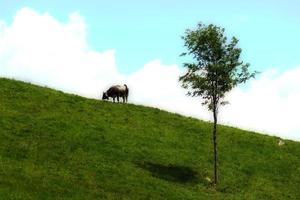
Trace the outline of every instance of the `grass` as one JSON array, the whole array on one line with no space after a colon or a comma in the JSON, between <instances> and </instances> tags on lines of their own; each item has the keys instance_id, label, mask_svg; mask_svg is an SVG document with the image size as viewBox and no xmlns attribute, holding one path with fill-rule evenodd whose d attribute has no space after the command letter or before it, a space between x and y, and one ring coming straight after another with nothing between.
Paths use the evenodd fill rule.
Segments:
<instances>
[{"instance_id":1,"label":"grass","mask_svg":"<svg viewBox=\"0 0 300 200\"><path fill-rule=\"evenodd\" d=\"M216 189L211 186L213 159L211 139L211 124L203 121L170 113L157 109L129 104L115 104L68 94L18 81L0 78L0 199L137 199L295 199L300 199L300 143L286 140L284 146L278 146L278 138L268 136L224 126L219 126L219 138L220 183Z\"/></svg>"}]
</instances>

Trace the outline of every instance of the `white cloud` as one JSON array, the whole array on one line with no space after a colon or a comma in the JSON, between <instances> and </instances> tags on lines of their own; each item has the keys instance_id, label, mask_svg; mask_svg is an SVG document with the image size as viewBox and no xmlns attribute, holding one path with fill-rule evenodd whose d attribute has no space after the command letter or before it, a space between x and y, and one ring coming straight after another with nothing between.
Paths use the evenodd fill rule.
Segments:
<instances>
[{"instance_id":1,"label":"white cloud","mask_svg":"<svg viewBox=\"0 0 300 200\"><path fill-rule=\"evenodd\" d=\"M300 107L298 104L300 100L300 66L282 73L280 73L275 70L269 70L263 73L256 79L251 80L249 88L244 90L238 87L236 88L227 95L227 99L230 103L220 109L219 120L222 123L257 131L290 139L300 140L300 124L297 116L300 112ZM199 98L194 98L185 96L186 91L181 88L178 79L179 75L183 73L178 66L174 65L167 66L158 61L152 61L128 78L134 90L132 100L135 102L161 108L186 115L208 120L212 119L211 115L206 108L202 106Z\"/></svg>"},{"instance_id":2,"label":"white cloud","mask_svg":"<svg viewBox=\"0 0 300 200\"><path fill-rule=\"evenodd\" d=\"M181 88L178 79L182 72L177 65L166 65L162 64L159 60L155 60L148 63L142 68L136 72L131 75L127 77L128 82L132 89L130 89L131 97L130 97L133 102L147 105L160 108L179 113L191 116L204 118L207 119L209 118L209 114L207 113L206 109L201 106L199 99L193 98L189 98L185 95L186 91Z\"/></svg>"},{"instance_id":3,"label":"white cloud","mask_svg":"<svg viewBox=\"0 0 300 200\"><path fill-rule=\"evenodd\" d=\"M114 50L109 50L102 52L98 52L89 48L86 38L86 23L79 13L72 13L66 23L62 23L47 13L39 13L29 8L24 8L18 11L11 25L0 20L0 76L11 77L44 85L85 96L99 99L102 91L112 84L126 82L130 88L130 102L152 106L187 115L210 120L210 113L202 106L199 98L193 98L185 96L186 91L181 88L177 78L184 72L176 65L164 65L158 60L151 61L131 75L123 75L118 71L115 60ZM220 121L227 124L266 132L287 138L300 140L300 126L297 119L300 108L297 104L300 100L300 67L295 68L282 74L272 71L265 72L256 80L252 81L249 89L243 90L237 88L228 95L231 104L224 107L220 113Z\"/></svg>"},{"instance_id":4,"label":"white cloud","mask_svg":"<svg viewBox=\"0 0 300 200\"><path fill-rule=\"evenodd\" d=\"M261 77L256 80L251 81L250 88L244 91L238 88L230 93L228 99L230 100L231 104L222 109L222 121L231 124L241 127L257 130L287 138L300 140L300 125L298 115L300 112L300 107L298 104L300 101L300 66L299 66L280 74L273 70L268 71L262 74Z\"/></svg>"},{"instance_id":5,"label":"white cloud","mask_svg":"<svg viewBox=\"0 0 300 200\"><path fill-rule=\"evenodd\" d=\"M67 23L61 23L47 13L41 14L29 8L22 8L16 15L11 25L2 25L0 31L0 75L29 81L40 84L45 84L51 87L62 89L68 92L72 92L87 96L96 96L97 92L90 88L96 88L114 79L118 75L115 61L114 50L109 50L100 53L89 49L86 40L86 26L83 18L77 13L71 14Z\"/></svg>"}]
</instances>

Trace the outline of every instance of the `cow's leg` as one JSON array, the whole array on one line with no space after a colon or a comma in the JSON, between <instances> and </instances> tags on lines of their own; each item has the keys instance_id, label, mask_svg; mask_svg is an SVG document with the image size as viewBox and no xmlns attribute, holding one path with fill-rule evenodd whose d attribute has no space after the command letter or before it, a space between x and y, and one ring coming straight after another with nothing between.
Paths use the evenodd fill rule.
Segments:
<instances>
[{"instance_id":1,"label":"cow's leg","mask_svg":"<svg viewBox=\"0 0 300 200\"><path fill-rule=\"evenodd\" d=\"M113 101L115 104L115 97L113 97Z\"/></svg>"},{"instance_id":2,"label":"cow's leg","mask_svg":"<svg viewBox=\"0 0 300 200\"><path fill-rule=\"evenodd\" d=\"M119 104L119 96L117 96L117 100Z\"/></svg>"}]
</instances>

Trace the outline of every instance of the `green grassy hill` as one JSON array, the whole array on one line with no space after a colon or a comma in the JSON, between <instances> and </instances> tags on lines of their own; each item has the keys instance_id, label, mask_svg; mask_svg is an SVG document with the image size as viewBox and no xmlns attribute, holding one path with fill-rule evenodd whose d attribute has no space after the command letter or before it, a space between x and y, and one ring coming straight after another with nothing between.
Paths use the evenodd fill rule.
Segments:
<instances>
[{"instance_id":1,"label":"green grassy hill","mask_svg":"<svg viewBox=\"0 0 300 200\"><path fill-rule=\"evenodd\" d=\"M127 104L116 104L89 99L17 81L0 78L0 199L140 199L291 199L300 199L300 143L285 140L285 145L278 147L278 138L258 134L225 126L219 126L220 184L216 190L210 184L208 178L212 178L212 170L213 166L211 136L211 124L205 122L152 108Z\"/></svg>"}]
</instances>

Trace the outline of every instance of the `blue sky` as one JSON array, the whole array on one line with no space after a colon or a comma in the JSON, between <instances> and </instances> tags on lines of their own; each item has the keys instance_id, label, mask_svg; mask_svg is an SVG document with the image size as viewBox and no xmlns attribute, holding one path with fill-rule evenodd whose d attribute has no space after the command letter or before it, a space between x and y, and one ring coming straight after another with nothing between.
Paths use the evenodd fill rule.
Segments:
<instances>
[{"instance_id":1,"label":"blue sky","mask_svg":"<svg viewBox=\"0 0 300 200\"><path fill-rule=\"evenodd\" d=\"M130 73L141 67L150 60L161 59L163 63L181 65L184 59L179 57L180 53L184 51L181 38L186 28L193 28L200 21L219 25L225 28L228 36L235 35L240 41L240 45L243 50L243 59L252 64L252 69L263 71L274 66L280 70L291 68L300 63L300 11L300 2L296 0L280 1L265 0L245 1L232 0L228 1L203 1L199 0L189 1L168 0L136 1L131 0L127 1L62 1L58 0L46 1L32 1L0 0L0 17L10 23L17 11L24 6L28 6L40 12L48 12L53 16L62 21L66 21L69 13L77 11L84 17L88 27L87 37L89 46L96 50L115 49L117 66L122 73Z\"/></svg>"},{"instance_id":2,"label":"blue sky","mask_svg":"<svg viewBox=\"0 0 300 200\"><path fill-rule=\"evenodd\" d=\"M199 98L186 97L186 92L179 84L178 77L183 74L182 64L185 60L180 54L185 51L181 37L187 28L193 28L201 21L207 24L212 23L225 28L227 36L236 36L240 41L239 45L243 50L242 59L251 64L251 69L263 72L246 85L234 88L226 97L230 104L221 109L219 120L221 123L300 141L300 124L298 119L300 96L300 2L295 0L281 1L264 0L244 1L231 0L225 1L188 1L165 0L139 1L73 1L34 1L0 0L0 77L7 77L26 81L96 99L111 85L126 83L130 89L129 102L155 107L174 112L211 121L211 114L200 103Z\"/></svg>"}]
</instances>

